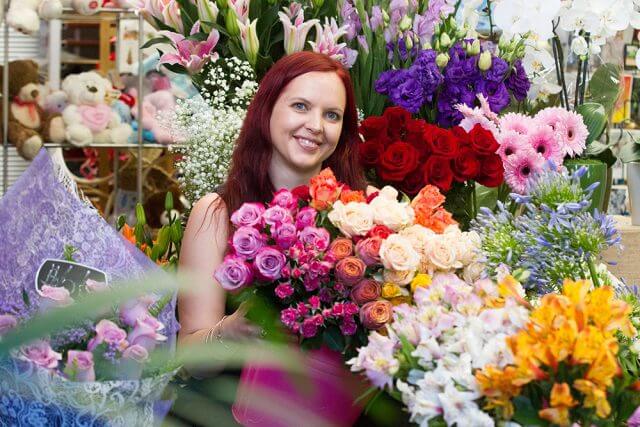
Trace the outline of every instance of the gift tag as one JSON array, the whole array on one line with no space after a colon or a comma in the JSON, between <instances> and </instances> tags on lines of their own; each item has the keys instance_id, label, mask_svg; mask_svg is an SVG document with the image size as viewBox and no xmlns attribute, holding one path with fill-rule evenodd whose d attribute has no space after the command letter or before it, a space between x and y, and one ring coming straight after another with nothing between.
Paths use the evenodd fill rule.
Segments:
<instances>
[{"instance_id":1,"label":"gift tag","mask_svg":"<svg viewBox=\"0 0 640 427\"><path fill-rule=\"evenodd\" d=\"M107 277L105 272L79 263L64 260L54 259L45 259L37 271L35 284L37 293L42 294L41 289L43 285L66 288L73 297L79 293L88 291L87 287L102 288L107 286ZM86 284L89 280L89 285Z\"/></svg>"}]
</instances>

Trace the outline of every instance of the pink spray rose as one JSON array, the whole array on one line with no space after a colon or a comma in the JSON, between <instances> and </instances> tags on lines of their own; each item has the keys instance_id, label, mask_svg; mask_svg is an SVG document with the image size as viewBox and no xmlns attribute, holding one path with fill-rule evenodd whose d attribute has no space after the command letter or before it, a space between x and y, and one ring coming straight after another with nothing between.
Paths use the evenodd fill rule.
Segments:
<instances>
[{"instance_id":1,"label":"pink spray rose","mask_svg":"<svg viewBox=\"0 0 640 427\"><path fill-rule=\"evenodd\" d=\"M222 264L215 270L214 277L226 291L235 291L251 283L253 276L251 267L245 260L238 256L234 255L227 255Z\"/></svg>"},{"instance_id":2,"label":"pink spray rose","mask_svg":"<svg viewBox=\"0 0 640 427\"><path fill-rule=\"evenodd\" d=\"M38 340L28 345L23 347L19 351L18 358L29 361L41 367L48 369L54 369L58 367L58 362L62 359L62 355L54 351L50 346L48 342L42 340Z\"/></svg>"},{"instance_id":3,"label":"pink spray rose","mask_svg":"<svg viewBox=\"0 0 640 427\"><path fill-rule=\"evenodd\" d=\"M90 382L95 381L95 376L93 354L89 351L83 351L69 350L67 354L67 361L65 369L65 373L73 380L79 382Z\"/></svg>"},{"instance_id":4,"label":"pink spray rose","mask_svg":"<svg viewBox=\"0 0 640 427\"><path fill-rule=\"evenodd\" d=\"M144 296L122 304L120 308L120 320L124 325L132 327L135 326L137 320L142 317L149 314L148 309L155 301L153 297L149 296Z\"/></svg>"},{"instance_id":5,"label":"pink spray rose","mask_svg":"<svg viewBox=\"0 0 640 427\"><path fill-rule=\"evenodd\" d=\"M325 251L328 247L330 240L330 234L326 229L313 226L307 226L299 232L299 240L307 247L315 248L320 251Z\"/></svg>"},{"instance_id":6,"label":"pink spray rose","mask_svg":"<svg viewBox=\"0 0 640 427\"><path fill-rule=\"evenodd\" d=\"M125 359L130 359L139 363L145 362L149 358L149 354L145 347L137 344L128 347L123 353L122 356Z\"/></svg>"},{"instance_id":7,"label":"pink spray rose","mask_svg":"<svg viewBox=\"0 0 640 427\"><path fill-rule=\"evenodd\" d=\"M16 327L17 323L17 318L14 316L10 314L0 314L0 336L4 335L5 334L12 329Z\"/></svg>"},{"instance_id":8,"label":"pink spray rose","mask_svg":"<svg viewBox=\"0 0 640 427\"><path fill-rule=\"evenodd\" d=\"M280 250L274 247L262 247L259 251L255 258L254 265L260 275L263 279L272 281L280 279L281 277L282 270L286 263L286 257Z\"/></svg>"},{"instance_id":9,"label":"pink spray rose","mask_svg":"<svg viewBox=\"0 0 640 427\"><path fill-rule=\"evenodd\" d=\"M89 342L87 348L89 351L93 351L97 346L104 342L108 345L117 347L121 349L126 348L127 344L126 339L127 333L112 321L105 319L101 319L95 327L96 335Z\"/></svg>"},{"instance_id":10,"label":"pink spray rose","mask_svg":"<svg viewBox=\"0 0 640 427\"><path fill-rule=\"evenodd\" d=\"M290 283L280 283L275 289L275 293L280 299L284 299L292 295L294 291L294 290Z\"/></svg>"},{"instance_id":11,"label":"pink spray rose","mask_svg":"<svg viewBox=\"0 0 640 427\"><path fill-rule=\"evenodd\" d=\"M380 250L380 246L383 240L378 237L371 237L364 239L360 240L356 245L356 253L361 260L368 266L370 266L381 262L379 254Z\"/></svg>"},{"instance_id":12,"label":"pink spray rose","mask_svg":"<svg viewBox=\"0 0 640 427\"><path fill-rule=\"evenodd\" d=\"M148 324L138 320L133 330L129 333L128 338L130 345L139 345L143 347L148 351L152 351L159 341L164 341L167 339L164 335L157 333L157 330Z\"/></svg>"},{"instance_id":13,"label":"pink spray rose","mask_svg":"<svg viewBox=\"0 0 640 427\"><path fill-rule=\"evenodd\" d=\"M282 189L276 192L269 206L279 206L288 210L292 211L296 209L298 205L298 198L292 193L286 189Z\"/></svg>"},{"instance_id":14,"label":"pink spray rose","mask_svg":"<svg viewBox=\"0 0 640 427\"><path fill-rule=\"evenodd\" d=\"M317 211L310 207L303 207L297 214L295 220L295 225L298 230L304 229L306 227L315 225L315 221L317 213Z\"/></svg>"},{"instance_id":15,"label":"pink spray rose","mask_svg":"<svg viewBox=\"0 0 640 427\"><path fill-rule=\"evenodd\" d=\"M292 246L297 239L297 230L295 225L291 223L284 223L277 227L272 233L277 245L283 249L287 249Z\"/></svg>"},{"instance_id":16,"label":"pink spray rose","mask_svg":"<svg viewBox=\"0 0 640 427\"><path fill-rule=\"evenodd\" d=\"M240 208L231 215L231 222L237 227L247 226L256 227L261 227L262 223L262 214L264 213L265 209L263 205L258 203L244 203Z\"/></svg>"},{"instance_id":17,"label":"pink spray rose","mask_svg":"<svg viewBox=\"0 0 640 427\"><path fill-rule=\"evenodd\" d=\"M236 254L248 259L254 258L260 248L265 245L265 237L255 228L247 226L244 226L239 228L234 232L231 243Z\"/></svg>"}]
</instances>

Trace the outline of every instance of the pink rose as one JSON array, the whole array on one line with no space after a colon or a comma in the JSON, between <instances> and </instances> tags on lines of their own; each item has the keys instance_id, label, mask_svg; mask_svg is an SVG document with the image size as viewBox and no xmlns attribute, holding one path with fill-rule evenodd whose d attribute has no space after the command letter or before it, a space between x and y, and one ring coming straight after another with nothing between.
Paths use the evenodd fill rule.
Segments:
<instances>
[{"instance_id":1,"label":"pink rose","mask_svg":"<svg viewBox=\"0 0 640 427\"><path fill-rule=\"evenodd\" d=\"M291 223L284 223L277 227L272 233L274 239L279 247L283 249L287 249L292 246L297 239L297 230L295 225Z\"/></svg>"},{"instance_id":2,"label":"pink rose","mask_svg":"<svg viewBox=\"0 0 640 427\"><path fill-rule=\"evenodd\" d=\"M108 288L107 284L105 282L101 282L91 279L87 279L85 283L86 288L91 292L101 292L107 290Z\"/></svg>"},{"instance_id":3,"label":"pink rose","mask_svg":"<svg viewBox=\"0 0 640 427\"><path fill-rule=\"evenodd\" d=\"M369 302L362 306L360 310L360 320L364 327L371 330L376 330L381 328L386 324L390 322L392 318L393 308L391 302L384 300L375 301Z\"/></svg>"},{"instance_id":4,"label":"pink rose","mask_svg":"<svg viewBox=\"0 0 640 427\"><path fill-rule=\"evenodd\" d=\"M167 338L163 335L157 333L157 330L148 324L141 321L137 321L136 325L132 331L128 334L128 342L132 345L139 345L143 347L148 351L152 351L159 341L165 341Z\"/></svg>"},{"instance_id":5,"label":"pink rose","mask_svg":"<svg viewBox=\"0 0 640 427\"><path fill-rule=\"evenodd\" d=\"M353 318L349 317L345 317L340 325L340 329L343 334L347 336L349 336L354 335L357 331L357 326Z\"/></svg>"},{"instance_id":6,"label":"pink rose","mask_svg":"<svg viewBox=\"0 0 640 427\"><path fill-rule=\"evenodd\" d=\"M260 277L266 280L272 281L280 279L282 271L286 263L286 257L280 250L274 247L262 247L259 251L255 258L254 265Z\"/></svg>"},{"instance_id":7,"label":"pink rose","mask_svg":"<svg viewBox=\"0 0 640 427\"><path fill-rule=\"evenodd\" d=\"M325 251L328 247L330 240L330 234L326 229L313 226L307 226L299 232L299 240L303 243L305 247L310 247L316 249L320 251Z\"/></svg>"},{"instance_id":8,"label":"pink rose","mask_svg":"<svg viewBox=\"0 0 640 427\"><path fill-rule=\"evenodd\" d=\"M293 223L293 218L290 211L280 206L272 206L265 210L262 216L264 223L272 227L276 227L281 224L288 223Z\"/></svg>"},{"instance_id":9,"label":"pink rose","mask_svg":"<svg viewBox=\"0 0 640 427\"><path fill-rule=\"evenodd\" d=\"M67 360L65 372L71 380L81 382L88 382L95 381L95 376L93 354L89 351L83 351L69 350L67 354Z\"/></svg>"},{"instance_id":10,"label":"pink rose","mask_svg":"<svg viewBox=\"0 0 640 427\"><path fill-rule=\"evenodd\" d=\"M149 358L149 354L145 347L137 344L130 346L123 351L122 357L125 359L130 359L136 362L141 363L145 362Z\"/></svg>"},{"instance_id":11,"label":"pink rose","mask_svg":"<svg viewBox=\"0 0 640 427\"><path fill-rule=\"evenodd\" d=\"M87 348L89 351L93 351L97 346L104 342L108 345L117 347L123 350L127 345L126 339L127 337L127 333L111 320L103 319L98 322L95 328L96 336L89 341Z\"/></svg>"},{"instance_id":12,"label":"pink rose","mask_svg":"<svg viewBox=\"0 0 640 427\"><path fill-rule=\"evenodd\" d=\"M335 273L336 280L348 286L352 286L359 282L363 278L366 267L365 263L357 257L350 256L341 260L336 264Z\"/></svg>"},{"instance_id":13,"label":"pink rose","mask_svg":"<svg viewBox=\"0 0 640 427\"><path fill-rule=\"evenodd\" d=\"M120 320L124 325L132 327L135 326L137 320L145 315L149 315L148 310L151 305L155 302L153 297L145 296L122 304L120 308Z\"/></svg>"},{"instance_id":14,"label":"pink rose","mask_svg":"<svg viewBox=\"0 0 640 427\"><path fill-rule=\"evenodd\" d=\"M73 303L74 301L71 297L69 292L66 288L62 287L55 287L47 285L43 285L40 290L43 298L40 308L45 309L53 307L62 307L67 306Z\"/></svg>"},{"instance_id":15,"label":"pink rose","mask_svg":"<svg viewBox=\"0 0 640 427\"><path fill-rule=\"evenodd\" d=\"M17 318L14 316L10 314L0 314L0 336L1 336L5 334L9 331L17 326Z\"/></svg>"},{"instance_id":16,"label":"pink rose","mask_svg":"<svg viewBox=\"0 0 640 427\"><path fill-rule=\"evenodd\" d=\"M315 226L315 223L317 212L316 210L310 207L303 207L297 214L295 220L296 229L300 230L306 227L311 226Z\"/></svg>"},{"instance_id":17,"label":"pink rose","mask_svg":"<svg viewBox=\"0 0 640 427\"><path fill-rule=\"evenodd\" d=\"M379 253L380 253L380 247L383 240L379 237L371 237L364 239L360 240L356 245L356 253L359 258L368 266L380 263L381 261Z\"/></svg>"},{"instance_id":18,"label":"pink rose","mask_svg":"<svg viewBox=\"0 0 640 427\"><path fill-rule=\"evenodd\" d=\"M231 215L231 222L237 227L247 226L256 227L261 227L262 223L262 215L265 211L265 207L261 204L257 203L244 203L240 208Z\"/></svg>"},{"instance_id":19,"label":"pink rose","mask_svg":"<svg viewBox=\"0 0 640 427\"><path fill-rule=\"evenodd\" d=\"M292 327L295 323L297 321L298 315L297 311L293 308L289 307L281 311L280 320L281 318L282 323L288 327Z\"/></svg>"},{"instance_id":20,"label":"pink rose","mask_svg":"<svg viewBox=\"0 0 640 427\"><path fill-rule=\"evenodd\" d=\"M304 320L301 326L301 333L304 338L311 338L317 334L318 328L322 323L318 321L317 315ZM322 320L322 316L320 314L320 320Z\"/></svg>"},{"instance_id":21,"label":"pink rose","mask_svg":"<svg viewBox=\"0 0 640 427\"><path fill-rule=\"evenodd\" d=\"M359 305L363 305L368 302L373 301L380 297L381 293L381 287L380 283L373 279L363 279L354 286L351 290L351 298L355 303Z\"/></svg>"},{"instance_id":22,"label":"pink rose","mask_svg":"<svg viewBox=\"0 0 640 427\"><path fill-rule=\"evenodd\" d=\"M234 255L227 255L222 264L215 270L214 277L226 291L234 291L250 284L253 279L253 273L250 265L245 260L238 256Z\"/></svg>"},{"instance_id":23,"label":"pink rose","mask_svg":"<svg viewBox=\"0 0 640 427\"><path fill-rule=\"evenodd\" d=\"M275 289L275 293L280 299L284 299L290 296L294 293L294 290L290 283L280 283Z\"/></svg>"},{"instance_id":24,"label":"pink rose","mask_svg":"<svg viewBox=\"0 0 640 427\"><path fill-rule=\"evenodd\" d=\"M247 226L244 226L239 228L234 232L231 243L236 254L248 259L254 258L259 249L265 245L265 237L255 228Z\"/></svg>"},{"instance_id":25,"label":"pink rose","mask_svg":"<svg viewBox=\"0 0 640 427\"><path fill-rule=\"evenodd\" d=\"M62 360L62 355L54 351L46 341L38 340L26 346L22 347L19 351L18 357L23 360L29 361L37 365L46 369L56 369L59 361Z\"/></svg>"},{"instance_id":26,"label":"pink rose","mask_svg":"<svg viewBox=\"0 0 640 427\"><path fill-rule=\"evenodd\" d=\"M269 206L279 206L286 209L290 211L297 209L298 203L298 198L292 193L286 189L282 189L276 192Z\"/></svg>"}]
</instances>

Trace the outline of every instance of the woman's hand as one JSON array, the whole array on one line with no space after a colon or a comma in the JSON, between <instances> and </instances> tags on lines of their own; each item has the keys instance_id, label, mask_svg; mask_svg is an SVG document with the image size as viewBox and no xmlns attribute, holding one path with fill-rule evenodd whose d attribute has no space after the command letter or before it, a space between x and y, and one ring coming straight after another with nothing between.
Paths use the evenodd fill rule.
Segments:
<instances>
[{"instance_id":1,"label":"woman's hand","mask_svg":"<svg viewBox=\"0 0 640 427\"><path fill-rule=\"evenodd\" d=\"M218 325L219 330L217 332L222 339L237 340L251 339L260 337L261 333L261 328L250 322L246 319L247 307L245 303L242 303L234 313L224 318Z\"/></svg>"}]
</instances>

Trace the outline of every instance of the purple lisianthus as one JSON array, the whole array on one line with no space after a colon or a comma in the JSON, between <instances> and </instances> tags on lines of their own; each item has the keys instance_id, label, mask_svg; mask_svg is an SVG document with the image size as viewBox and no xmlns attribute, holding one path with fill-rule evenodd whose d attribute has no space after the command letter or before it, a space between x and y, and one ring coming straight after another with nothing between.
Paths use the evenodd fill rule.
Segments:
<instances>
[{"instance_id":1,"label":"purple lisianthus","mask_svg":"<svg viewBox=\"0 0 640 427\"><path fill-rule=\"evenodd\" d=\"M317 214L316 210L310 207L305 207L301 209L296 215L295 222L296 228L299 230L303 229L308 226L312 226L315 225L316 216Z\"/></svg>"},{"instance_id":2,"label":"purple lisianthus","mask_svg":"<svg viewBox=\"0 0 640 427\"><path fill-rule=\"evenodd\" d=\"M280 283L275 289L275 293L278 298L283 299L287 298L293 294L294 290L290 283Z\"/></svg>"},{"instance_id":3,"label":"purple lisianthus","mask_svg":"<svg viewBox=\"0 0 640 427\"><path fill-rule=\"evenodd\" d=\"M487 98L491 111L498 113L508 105L510 101L509 93L505 84L501 82L497 82L486 80L481 80L478 84L477 90Z\"/></svg>"},{"instance_id":4,"label":"purple lisianthus","mask_svg":"<svg viewBox=\"0 0 640 427\"><path fill-rule=\"evenodd\" d=\"M286 257L278 248L267 246L260 249L255 257L254 266L261 278L272 281L280 279L281 277L282 270L286 263Z\"/></svg>"},{"instance_id":5,"label":"purple lisianthus","mask_svg":"<svg viewBox=\"0 0 640 427\"><path fill-rule=\"evenodd\" d=\"M274 239L278 247L282 249L287 249L293 245L297 238L297 229L295 225L291 223L284 223L277 227L272 233Z\"/></svg>"},{"instance_id":6,"label":"purple lisianthus","mask_svg":"<svg viewBox=\"0 0 640 427\"><path fill-rule=\"evenodd\" d=\"M400 75L399 70L388 70L381 73L375 83L375 89L377 93L388 95L391 89L395 87L400 80Z\"/></svg>"},{"instance_id":7,"label":"purple lisianthus","mask_svg":"<svg viewBox=\"0 0 640 427\"><path fill-rule=\"evenodd\" d=\"M425 97L427 101L431 101L438 88L443 83L444 78L440 70L435 61L436 57L435 51L431 50L427 50L421 52L411 68L414 68L414 74L416 75L422 86Z\"/></svg>"},{"instance_id":8,"label":"purple lisianthus","mask_svg":"<svg viewBox=\"0 0 640 427\"><path fill-rule=\"evenodd\" d=\"M330 240L330 234L326 229L313 226L308 226L299 232L299 240L303 243L305 247L311 247L316 249L320 251L325 251L328 247Z\"/></svg>"},{"instance_id":9,"label":"purple lisianthus","mask_svg":"<svg viewBox=\"0 0 640 427\"><path fill-rule=\"evenodd\" d=\"M244 203L240 208L231 215L231 222L237 227L245 226L258 227L262 226L262 216L265 210L265 208L262 204L258 203Z\"/></svg>"},{"instance_id":10,"label":"purple lisianthus","mask_svg":"<svg viewBox=\"0 0 640 427\"><path fill-rule=\"evenodd\" d=\"M465 49L464 49L460 43L457 43L449 49L449 56L450 58L449 63L456 63L467 58Z\"/></svg>"},{"instance_id":11,"label":"purple lisianthus","mask_svg":"<svg viewBox=\"0 0 640 427\"><path fill-rule=\"evenodd\" d=\"M514 64L511 73L506 81L506 86L513 94L517 101L522 101L525 99L530 88L531 84L522 65L521 60L517 60Z\"/></svg>"},{"instance_id":12,"label":"purple lisianthus","mask_svg":"<svg viewBox=\"0 0 640 427\"><path fill-rule=\"evenodd\" d=\"M264 223L271 226L271 227L275 227L283 223L293 223L293 218L290 211L280 206L272 206L265 210L262 216Z\"/></svg>"},{"instance_id":13,"label":"purple lisianthus","mask_svg":"<svg viewBox=\"0 0 640 427\"><path fill-rule=\"evenodd\" d=\"M509 70L509 65L506 61L501 58L497 56L493 56L492 61L491 68L485 72L485 78L490 81L497 82L502 82L506 75Z\"/></svg>"},{"instance_id":14,"label":"purple lisianthus","mask_svg":"<svg viewBox=\"0 0 640 427\"><path fill-rule=\"evenodd\" d=\"M269 206L279 206L288 210L292 211L296 209L298 205L298 198L290 191L286 189L281 189L275 193L273 198Z\"/></svg>"},{"instance_id":15,"label":"purple lisianthus","mask_svg":"<svg viewBox=\"0 0 640 427\"><path fill-rule=\"evenodd\" d=\"M215 278L226 291L234 291L250 284L253 278L253 275L251 267L244 259L236 255L227 255L221 265L216 269L214 274Z\"/></svg>"},{"instance_id":16,"label":"purple lisianthus","mask_svg":"<svg viewBox=\"0 0 640 427\"><path fill-rule=\"evenodd\" d=\"M265 244L265 239L258 229L248 226L242 226L235 231L233 235L231 244L236 254L245 258L250 259L254 258L260 248L262 248Z\"/></svg>"},{"instance_id":17,"label":"purple lisianthus","mask_svg":"<svg viewBox=\"0 0 640 427\"><path fill-rule=\"evenodd\" d=\"M357 330L357 326L353 318L354 317L345 317L341 323L340 325L340 329L343 334L347 336L350 336L355 334Z\"/></svg>"},{"instance_id":18,"label":"purple lisianthus","mask_svg":"<svg viewBox=\"0 0 640 427\"><path fill-rule=\"evenodd\" d=\"M400 106L412 113L417 113L426 101L426 96L423 86L414 69L407 70L401 70L402 74L402 82L398 86L391 90L389 96L392 103L398 106Z\"/></svg>"},{"instance_id":19,"label":"purple lisianthus","mask_svg":"<svg viewBox=\"0 0 640 427\"><path fill-rule=\"evenodd\" d=\"M628 427L640 427L640 405L634 412L631 417L627 420L627 423Z\"/></svg>"},{"instance_id":20,"label":"purple lisianthus","mask_svg":"<svg viewBox=\"0 0 640 427\"><path fill-rule=\"evenodd\" d=\"M95 376L93 354L89 351L83 351L69 350L67 354L67 361L65 371L74 381L81 382L90 382L95 381Z\"/></svg>"}]
</instances>

